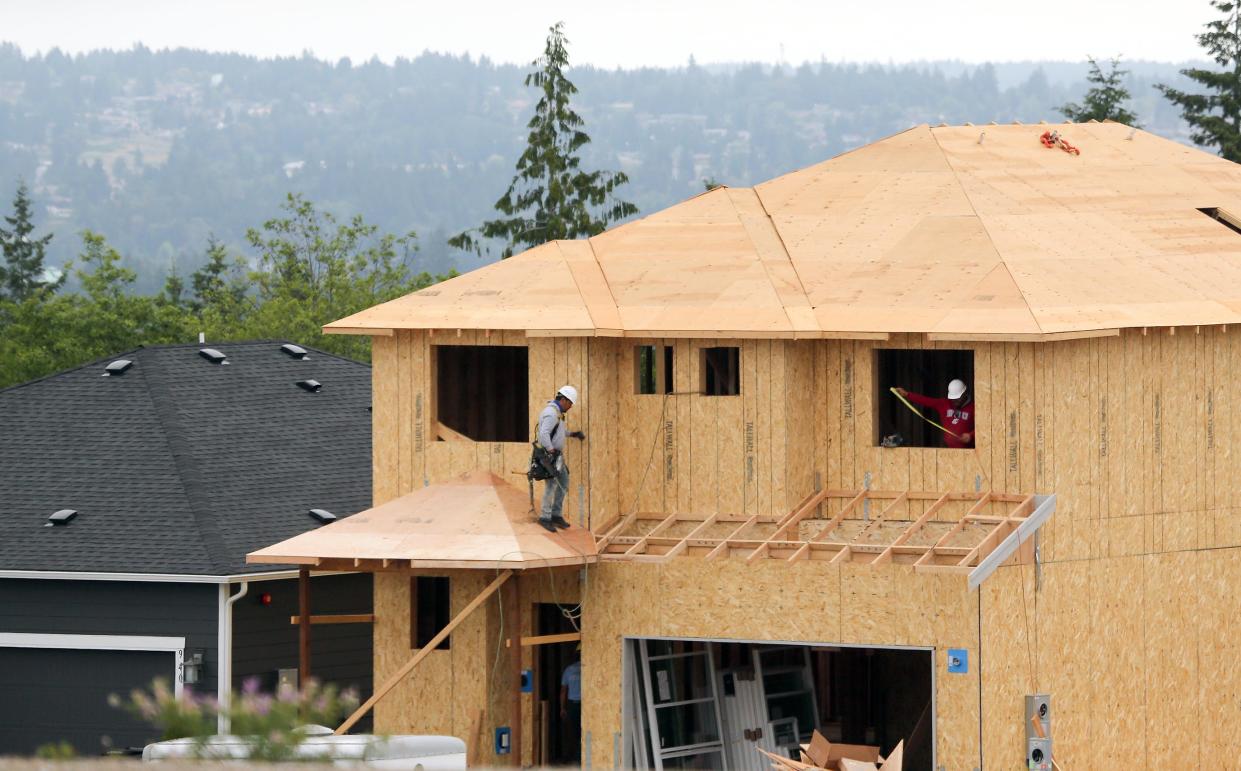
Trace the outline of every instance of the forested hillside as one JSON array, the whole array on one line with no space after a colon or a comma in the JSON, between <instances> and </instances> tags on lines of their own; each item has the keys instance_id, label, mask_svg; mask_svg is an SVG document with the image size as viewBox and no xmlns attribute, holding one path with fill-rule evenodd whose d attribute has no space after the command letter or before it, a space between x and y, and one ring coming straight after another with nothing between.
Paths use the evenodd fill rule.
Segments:
<instances>
[{"instance_id":1,"label":"forested hillside","mask_svg":"<svg viewBox=\"0 0 1241 771\"><path fill-rule=\"evenodd\" d=\"M138 274L135 290L155 291L173 266L185 276L204 262L209 236L246 255L246 230L274 216L291 191L343 217L360 213L386 233L419 232L417 270L470 269L479 260L447 248L446 236L482 221L506 186L523 143L533 95L521 84L526 68L430 53L389 64L320 61L311 56L271 60L185 50L154 52L143 48L70 57L56 52L30 57L13 46L0 46L0 200L7 203L21 178L30 185L40 232L55 232L47 262L58 266L81 250L78 230L101 232ZM592 138L583 162L590 167L625 170L633 180L623 194L646 213L700 192L704 178L742 186L809 164L917 123L1060 120L1056 107L1084 92L1085 66L1060 64L966 67L959 64L889 67L823 63L783 68L753 65L704 68L691 63L673 70L571 70L580 93L575 104ZM1182 140L1185 134L1176 111L1151 88L1154 81L1180 83L1174 64L1129 63L1133 106L1146 128Z\"/></svg>"}]
</instances>

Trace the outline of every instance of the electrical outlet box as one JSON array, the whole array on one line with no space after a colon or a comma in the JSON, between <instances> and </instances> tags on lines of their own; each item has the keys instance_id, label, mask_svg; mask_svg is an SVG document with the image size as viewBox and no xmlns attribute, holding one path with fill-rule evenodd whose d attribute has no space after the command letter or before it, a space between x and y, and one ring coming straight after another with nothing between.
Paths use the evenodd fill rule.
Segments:
<instances>
[{"instance_id":1,"label":"electrical outlet box","mask_svg":"<svg viewBox=\"0 0 1241 771\"><path fill-rule=\"evenodd\" d=\"M297 668L284 668L276 670L276 677L278 690L286 689L296 691L299 687L299 672Z\"/></svg>"},{"instance_id":2,"label":"electrical outlet box","mask_svg":"<svg viewBox=\"0 0 1241 771\"><path fill-rule=\"evenodd\" d=\"M1025 697L1025 731L1027 738L1039 738L1033 722L1036 717L1041 724L1044 738L1051 739L1051 711L1049 694L1030 694Z\"/></svg>"},{"instance_id":3,"label":"electrical outlet box","mask_svg":"<svg viewBox=\"0 0 1241 771\"><path fill-rule=\"evenodd\" d=\"M948 649L947 654L947 671L950 673L968 673L968 649Z\"/></svg>"},{"instance_id":4,"label":"electrical outlet box","mask_svg":"<svg viewBox=\"0 0 1241 771\"><path fill-rule=\"evenodd\" d=\"M495 729L495 754L500 755L505 755L511 753L511 729L506 726L502 726Z\"/></svg>"},{"instance_id":5,"label":"electrical outlet box","mask_svg":"<svg viewBox=\"0 0 1241 771\"><path fill-rule=\"evenodd\" d=\"M520 691L523 693L532 693L534 683L532 670L527 669L521 671Z\"/></svg>"},{"instance_id":6,"label":"electrical outlet box","mask_svg":"<svg viewBox=\"0 0 1241 771\"><path fill-rule=\"evenodd\" d=\"M1050 738L1046 739L1027 739L1027 748L1026 759L1028 771L1052 771L1052 742Z\"/></svg>"}]
</instances>

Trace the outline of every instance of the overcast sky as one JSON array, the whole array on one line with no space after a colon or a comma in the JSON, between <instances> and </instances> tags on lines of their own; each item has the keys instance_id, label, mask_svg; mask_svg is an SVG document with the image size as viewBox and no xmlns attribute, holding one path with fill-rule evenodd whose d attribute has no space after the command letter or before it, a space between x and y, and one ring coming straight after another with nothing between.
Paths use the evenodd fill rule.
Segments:
<instances>
[{"instance_id":1,"label":"overcast sky","mask_svg":"<svg viewBox=\"0 0 1241 771\"><path fill-rule=\"evenodd\" d=\"M807 60L900 62L953 59L971 62L1040 59L1079 61L1087 54L1174 62L1203 57L1193 37L1214 14L1206 0L1087 0L1067 3L1042 0L745 0L629 0L558 2L531 0L85 0L0 0L0 37L32 52L57 47L73 53L102 47L127 48L138 40L152 48L181 46L264 55L296 55L309 48L322 59L414 56L425 50L485 55L496 61L526 63L538 55L546 27L559 19L565 21L574 63L629 67L681 65L692 55L701 63L751 61L799 63Z\"/></svg>"}]
</instances>

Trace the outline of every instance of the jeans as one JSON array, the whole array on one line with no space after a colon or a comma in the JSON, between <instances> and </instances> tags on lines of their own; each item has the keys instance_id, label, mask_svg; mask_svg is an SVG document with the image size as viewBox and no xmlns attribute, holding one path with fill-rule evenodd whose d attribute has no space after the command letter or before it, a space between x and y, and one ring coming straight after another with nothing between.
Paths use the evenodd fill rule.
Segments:
<instances>
[{"instance_id":1,"label":"jeans","mask_svg":"<svg viewBox=\"0 0 1241 771\"><path fill-rule=\"evenodd\" d=\"M541 514L541 520L550 520L563 516L563 503L569 484L569 471L563 455L559 454L556 458L555 465L556 475L546 480L542 499Z\"/></svg>"}]
</instances>

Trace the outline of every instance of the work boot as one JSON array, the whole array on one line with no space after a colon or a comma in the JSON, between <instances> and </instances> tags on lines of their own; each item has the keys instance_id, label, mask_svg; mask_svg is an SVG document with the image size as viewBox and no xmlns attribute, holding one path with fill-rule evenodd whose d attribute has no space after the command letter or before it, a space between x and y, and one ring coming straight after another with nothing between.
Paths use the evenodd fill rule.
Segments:
<instances>
[{"instance_id":1,"label":"work boot","mask_svg":"<svg viewBox=\"0 0 1241 771\"><path fill-rule=\"evenodd\" d=\"M542 527L548 531L553 533L557 532L557 528L553 520L540 518L538 522Z\"/></svg>"},{"instance_id":2,"label":"work boot","mask_svg":"<svg viewBox=\"0 0 1241 771\"><path fill-rule=\"evenodd\" d=\"M571 526L570 523L561 516L553 517L551 521L554 526L561 529L567 529Z\"/></svg>"}]
</instances>

